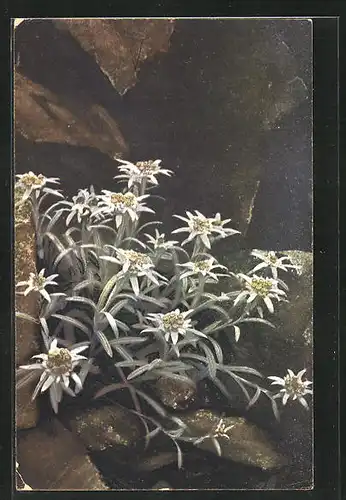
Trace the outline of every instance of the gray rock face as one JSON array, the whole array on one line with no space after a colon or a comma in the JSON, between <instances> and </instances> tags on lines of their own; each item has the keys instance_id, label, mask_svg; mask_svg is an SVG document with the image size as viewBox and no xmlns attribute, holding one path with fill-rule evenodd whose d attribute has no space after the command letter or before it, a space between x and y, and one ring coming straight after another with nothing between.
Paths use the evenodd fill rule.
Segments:
<instances>
[{"instance_id":1,"label":"gray rock face","mask_svg":"<svg viewBox=\"0 0 346 500\"><path fill-rule=\"evenodd\" d=\"M288 119L285 128L292 129L310 147L308 118L301 120L299 106L307 106L304 115L311 116L311 104L308 97L310 84L309 65L311 61L310 22L278 22L267 20L249 20L185 21L178 21L171 39L171 49L159 64L143 65L138 84L124 97L131 110L132 156L138 158L150 155L154 144L156 155L177 172L177 178L164 183L164 196L170 200L170 207L163 207L164 212L172 207L173 214L184 208L210 213L219 211L226 217L231 217L237 228L245 233L252 218L252 209L256 210L257 192L264 177L269 176L269 185L265 190L275 193L281 187L275 178L280 164L285 163L285 175L291 180L291 163L301 162L301 151L295 147L296 154L293 159L290 133L276 134L283 119ZM274 162L270 156L274 145L279 149L281 156ZM289 217L290 203L296 201L288 197L284 217ZM306 175L310 176L311 157L310 164L302 166ZM141 127L140 116L146 117L146 128ZM281 203L279 194L275 199L276 205ZM293 190L297 181L292 178ZM306 217L305 211L300 217Z\"/></svg>"},{"instance_id":2,"label":"gray rock face","mask_svg":"<svg viewBox=\"0 0 346 500\"><path fill-rule=\"evenodd\" d=\"M174 410L183 410L189 407L195 402L196 398L196 389L189 384L178 382L174 380L164 377L160 377L157 381L155 385L155 391L157 392L158 396L164 405Z\"/></svg>"},{"instance_id":3,"label":"gray rock face","mask_svg":"<svg viewBox=\"0 0 346 500\"><path fill-rule=\"evenodd\" d=\"M17 130L25 129L28 151L22 151L23 140L17 142L17 171L27 168L29 159L47 175L60 174L73 194L80 186L77 181L99 183L102 189L109 181L108 169L114 170L107 157L115 152L127 155L132 159L162 158L167 167L176 171L176 178L163 182L160 194L168 198L169 204L160 208L167 224L173 214L185 209L194 209L214 213L218 211L233 219L234 225L245 234L258 207L257 196L264 178L268 180L262 200L268 195L276 207L282 203L282 190L286 184L284 212L275 220L275 207L265 214L277 231L282 231L281 222L289 218L291 237L296 240L291 248L306 247L307 232L311 226L309 204L305 199L311 161L311 103L309 98L311 86L311 26L309 21L289 20L179 20L174 23L167 20L103 20L57 21L55 26L51 21L33 21L21 23L16 30L17 71L29 82L34 98L19 88L17 97L24 102L18 109ZM269 224L261 223L266 208L261 207L255 223L263 228ZM138 74L134 64L136 53L138 62L146 60ZM122 93L134 83L138 82L121 99L117 91ZM73 147L67 148L57 141L58 136ZM37 116L28 116L29 103ZM43 151L54 163L41 158ZM261 231L253 237L258 245ZM279 153L273 158L273 144ZM44 152L36 143L45 145ZM93 173L94 163L100 166ZM299 164L299 173L292 168ZM113 132L114 144L110 138Z\"/></svg>"},{"instance_id":4,"label":"gray rock face","mask_svg":"<svg viewBox=\"0 0 346 500\"><path fill-rule=\"evenodd\" d=\"M34 227L31 218L31 211L29 203L22 205L16 205L14 217L15 223L15 283L27 280L31 272L36 272L36 240ZM16 342L15 348L16 366L27 363L34 354L38 354L39 350L39 339L40 335L38 325L30 321L20 318L16 318L15 324ZM16 394L16 424L18 429L27 429L35 426L38 420L38 405L37 401L31 401L31 395L34 389L35 383L32 382L22 387ZM34 318L38 318L40 303L36 293L32 293L26 296L20 295L16 295L15 304L15 311L30 315ZM20 198L20 194L16 192L15 201Z\"/></svg>"},{"instance_id":5,"label":"gray rock face","mask_svg":"<svg viewBox=\"0 0 346 500\"><path fill-rule=\"evenodd\" d=\"M169 48L169 40L174 28L174 20L168 18L164 20L144 19L107 19L57 20L53 22L60 30L68 30L86 52L94 58L102 71L121 95L126 93L128 89L135 85L139 69L142 62L152 57L158 52L166 52Z\"/></svg>"},{"instance_id":6,"label":"gray rock face","mask_svg":"<svg viewBox=\"0 0 346 500\"><path fill-rule=\"evenodd\" d=\"M74 146L81 146L94 148L112 157L116 155L120 156L127 151L127 146L119 127L106 110L97 103L73 102L54 93L24 76L18 70L15 75L15 110L15 122L17 134L32 142L66 144Z\"/></svg>"},{"instance_id":7,"label":"gray rock face","mask_svg":"<svg viewBox=\"0 0 346 500\"><path fill-rule=\"evenodd\" d=\"M291 258L293 264L301 266L301 272L300 276L288 274L282 276L289 287L288 298L290 303L281 303L271 321L277 326L275 330L260 326L253 328L240 338L237 353L237 359L240 364L248 364L256 368L265 376L275 375L281 377L285 376L287 368L293 369L294 374L303 369L307 370L305 375L308 380L312 380L313 348L313 333L312 329L313 321L313 257L311 252L291 251L282 251ZM270 406L266 398L260 398L251 411L251 416L265 427L270 426L275 427L276 439L282 452L286 455L297 470L296 477L297 484L301 482L312 485L313 451L313 429L312 398L308 397L310 408L308 412L296 401L289 400L284 408L279 403L280 415L280 424L275 423ZM234 259L236 265L234 270L238 271L237 266L250 270L253 264L245 254L238 260Z\"/></svg>"},{"instance_id":8,"label":"gray rock face","mask_svg":"<svg viewBox=\"0 0 346 500\"><path fill-rule=\"evenodd\" d=\"M134 415L118 406L113 405L81 411L69 419L69 425L74 433L81 439L86 447L92 451L103 451L110 448L113 448L121 450L133 446L142 434L140 421Z\"/></svg>"},{"instance_id":9,"label":"gray rock face","mask_svg":"<svg viewBox=\"0 0 346 500\"><path fill-rule=\"evenodd\" d=\"M182 416L182 419L189 428L189 434L200 437L209 436L200 443L196 445L202 449L217 453L215 444L211 438L216 437L220 447L222 457L228 459L265 470L277 469L288 463L287 460L276 451L275 447L262 430L240 417L223 417L210 410L198 410L197 412ZM218 427L222 432L218 437Z\"/></svg>"},{"instance_id":10,"label":"gray rock face","mask_svg":"<svg viewBox=\"0 0 346 500\"><path fill-rule=\"evenodd\" d=\"M36 428L17 434L17 459L20 464L20 471L25 480L33 490L106 490L108 489L101 479L97 470L90 460L85 449L79 440L59 423L58 419L52 419Z\"/></svg>"}]
</instances>

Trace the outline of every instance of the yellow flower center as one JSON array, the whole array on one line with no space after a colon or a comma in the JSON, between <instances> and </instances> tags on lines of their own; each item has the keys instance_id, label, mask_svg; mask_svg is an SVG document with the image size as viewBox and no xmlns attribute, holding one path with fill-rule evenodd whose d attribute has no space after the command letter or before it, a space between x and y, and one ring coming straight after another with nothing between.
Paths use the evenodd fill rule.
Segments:
<instances>
[{"instance_id":1,"label":"yellow flower center","mask_svg":"<svg viewBox=\"0 0 346 500\"><path fill-rule=\"evenodd\" d=\"M184 327L184 324L185 320L183 315L179 313L171 312L172 313L168 313L163 316L163 322L164 328L168 331L175 331L179 329L180 328Z\"/></svg>"},{"instance_id":2,"label":"yellow flower center","mask_svg":"<svg viewBox=\"0 0 346 500\"><path fill-rule=\"evenodd\" d=\"M155 164L153 160L148 160L150 161L141 161L136 163L136 167L140 170L143 175L151 175L155 174L159 172L160 168L157 164Z\"/></svg>"},{"instance_id":3,"label":"yellow flower center","mask_svg":"<svg viewBox=\"0 0 346 500\"><path fill-rule=\"evenodd\" d=\"M196 217L193 220L193 230L197 232L210 232L212 229L212 225L211 221L207 219L203 219Z\"/></svg>"},{"instance_id":4,"label":"yellow flower center","mask_svg":"<svg viewBox=\"0 0 346 500\"><path fill-rule=\"evenodd\" d=\"M44 176L40 173L37 177L36 175L31 173L26 173L28 174L25 174L21 177L20 182L27 187L39 186L43 186L44 185L46 180Z\"/></svg>"},{"instance_id":5,"label":"yellow flower center","mask_svg":"<svg viewBox=\"0 0 346 500\"><path fill-rule=\"evenodd\" d=\"M298 377L294 376L295 377L288 375L284 378L285 382L285 388L287 392L291 395L297 395L304 394L305 390L305 387L302 381L300 381Z\"/></svg>"},{"instance_id":6,"label":"yellow flower center","mask_svg":"<svg viewBox=\"0 0 346 500\"><path fill-rule=\"evenodd\" d=\"M47 368L56 374L64 374L68 373L72 371L72 358L71 354L69 350L65 348L57 348L48 352Z\"/></svg>"},{"instance_id":7,"label":"yellow flower center","mask_svg":"<svg viewBox=\"0 0 346 500\"><path fill-rule=\"evenodd\" d=\"M211 266L208 260L202 260L204 261L199 261L195 263L195 269L198 271L209 271L211 267Z\"/></svg>"},{"instance_id":8,"label":"yellow flower center","mask_svg":"<svg viewBox=\"0 0 346 500\"><path fill-rule=\"evenodd\" d=\"M251 281L251 286L253 289L258 295L262 297L266 297L269 293L272 287L272 283L269 279L261 278L253 278Z\"/></svg>"},{"instance_id":9,"label":"yellow flower center","mask_svg":"<svg viewBox=\"0 0 346 500\"><path fill-rule=\"evenodd\" d=\"M150 257L143 253L134 251L133 250L129 250L124 252L127 258L132 266L137 266L141 267L143 266L152 264Z\"/></svg>"},{"instance_id":10,"label":"yellow flower center","mask_svg":"<svg viewBox=\"0 0 346 500\"><path fill-rule=\"evenodd\" d=\"M136 197L134 194L130 193L124 193L126 194L120 193L112 193L111 197L111 201L114 205L118 205L120 204L124 205L129 208L133 208L136 204Z\"/></svg>"},{"instance_id":11,"label":"yellow flower center","mask_svg":"<svg viewBox=\"0 0 346 500\"><path fill-rule=\"evenodd\" d=\"M31 280L34 287L37 288L43 288L46 282L46 278L43 276L37 274L37 275L32 274L31 276Z\"/></svg>"}]
</instances>

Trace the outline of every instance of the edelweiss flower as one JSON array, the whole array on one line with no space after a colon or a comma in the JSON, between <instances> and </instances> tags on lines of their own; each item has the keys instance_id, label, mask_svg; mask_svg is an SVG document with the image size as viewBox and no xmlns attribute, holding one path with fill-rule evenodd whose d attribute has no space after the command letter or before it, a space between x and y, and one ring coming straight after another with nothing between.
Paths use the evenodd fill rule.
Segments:
<instances>
[{"instance_id":1,"label":"edelweiss flower","mask_svg":"<svg viewBox=\"0 0 346 500\"><path fill-rule=\"evenodd\" d=\"M97 197L91 188L90 192L86 189L80 189L77 195L72 198L73 202L67 202L70 206L70 212L66 219L66 225L69 225L72 219L76 216L78 223L81 223L83 219L88 219L91 215L93 211L96 207L97 201Z\"/></svg>"},{"instance_id":2,"label":"edelweiss flower","mask_svg":"<svg viewBox=\"0 0 346 500\"><path fill-rule=\"evenodd\" d=\"M183 217L178 215L173 216L187 222L188 225L184 227L176 229L172 233L186 232L190 233L187 239L182 242L182 246L194 239L194 238L199 237L205 246L209 249L211 248L211 243L209 238L212 234L213 230L213 219L207 218L202 214L196 210L194 215L188 211L186 213L188 218Z\"/></svg>"},{"instance_id":3,"label":"edelweiss flower","mask_svg":"<svg viewBox=\"0 0 346 500\"><path fill-rule=\"evenodd\" d=\"M128 213L132 221L138 221L138 212L147 212L154 213L154 211L143 204L142 201L150 195L136 196L130 192L123 193L113 192L106 190L101 190L104 194L99 197L101 201L97 204L102 208L94 212L94 216L100 213L112 214L116 214L116 224L117 228L121 226L124 214Z\"/></svg>"},{"instance_id":4,"label":"edelweiss flower","mask_svg":"<svg viewBox=\"0 0 346 500\"><path fill-rule=\"evenodd\" d=\"M240 232L231 228L226 228L223 226L231 221L231 219L229 219L221 220L221 216L218 212L212 220L213 232L218 233L221 237L222 238L236 234L240 234Z\"/></svg>"},{"instance_id":5,"label":"edelweiss flower","mask_svg":"<svg viewBox=\"0 0 346 500\"><path fill-rule=\"evenodd\" d=\"M179 264L179 266L189 269L181 274L179 278L181 279L195 275L201 275L204 277L211 277L214 281L218 281L218 276L223 276L225 274L215 273L211 271L216 268L227 269L226 267L219 264L214 265L215 259L212 257L208 259L198 260L192 262L188 262L183 264Z\"/></svg>"},{"instance_id":6,"label":"edelweiss flower","mask_svg":"<svg viewBox=\"0 0 346 500\"><path fill-rule=\"evenodd\" d=\"M262 260L262 262L255 267L249 274L255 273L257 271L264 268L269 267L271 270L273 276L276 280L278 277L278 268L286 272L287 272L289 268L294 269L298 272L301 270L301 266L298 266L283 262L285 261L292 262L288 256L284 256L279 258L274 251L264 252L257 250L255 250L250 254Z\"/></svg>"},{"instance_id":7,"label":"edelweiss flower","mask_svg":"<svg viewBox=\"0 0 346 500\"><path fill-rule=\"evenodd\" d=\"M223 228L224 224L228 223L230 219L222 221L219 213L213 218L207 218L197 210L195 210L195 215L188 211L186 213L188 218L177 215L173 216L187 222L187 226L174 230L173 233L185 232L189 232L190 234L187 239L183 241L182 245L184 245L197 237L199 237L205 246L209 249L211 248L211 243L210 238L214 232L215 233L223 238L240 232L229 228Z\"/></svg>"},{"instance_id":8,"label":"edelweiss flower","mask_svg":"<svg viewBox=\"0 0 346 500\"><path fill-rule=\"evenodd\" d=\"M116 158L117 162L123 163L123 166L119 166L119 170L124 174L113 177L115 178L128 179L128 188L130 188L133 184L140 183L144 180L146 180L150 183L155 185L159 184L156 178L157 175L161 174L169 176L173 173L171 170L161 168L160 166L161 160L140 161L135 164L127 161Z\"/></svg>"},{"instance_id":9,"label":"edelweiss flower","mask_svg":"<svg viewBox=\"0 0 346 500\"><path fill-rule=\"evenodd\" d=\"M219 421L217 424L212 430L210 433L203 436L194 441L194 444L198 444L206 440L207 439L216 439L221 437L230 440L230 436L226 433L234 427L234 424L226 427L226 425L222 417Z\"/></svg>"},{"instance_id":10,"label":"edelweiss flower","mask_svg":"<svg viewBox=\"0 0 346 500\"><path fill-rule=\"evenodd\" d=\"M307 410L309 407L304 397L307 394L312 394L312 390L307 387L313 383L307 380L303 381L302 377L306 371L306 369L302 370L295 375L292 370L288 369L288 374L283 378L275 376L268 376L269 379L273 380L272 385L280 385L284 387L273 397L275 398L282 397L282 402L285 406L289 398L291 398L294 400L298 399L299 403L303 405Z\"/></svg>"},{"instance_id":11,"label":"edelweiss flower","mask_svg":"<svg viewBox=\"0 0 346 500\"><path fill-rule=\"evenodd\" d=\"M154 283L159 286L160 284L157 278L160 278L164 281L168 281L164 277L154 270L154 265L152 259L146 254L132 250L115 249L119 258L107 256L101 256L101 259L117 263L122 265L121 276L128 274L133 291L137 296L139 293L139 286L138 277L144 276Z\"/></svg>"},{"instance_id":12,"label":"edelweiss flower","mask_svg":"<svg viewBox=\"0 0 346 500\"><path fill-rule=\"evenodd\" d=\"M41 190L45 191L45 186L49 183L59 184L59 178L48 178L40 174L36 175L31 170L29 173L21 174L16 175L17 178L16 187L22 188L24 191L22 201L24 201L29 198L34 191L37 195Z\"/></svg>"},{"instance_id":13,"label":"edelweiss flower","mask_svg":"<svg viewBox=\"0 0 346 500\"><path fill-rule=\"evenodd\" d=\"M20 366L21 369L30 370L42 370L41 376L33 394L32 399L36 397L39 392L44 393L49 387L50 393L50 401L56 414L58 411L58 405L62 398L63 391L74 397L82 388L82 382L80 378L74 370L84 360L88 359L84 356L80 356L79 353L88 348L88 345L79 346L72 348L61 348L57 347L57 338L51 342L48 354L40 354L32 357L40 360L41 362L29 365L24 365ZM75 392L69 386L71 377L75 384Z\"/></svg>"},{"instance_id":14,"label":"edelweiss flower","mask_svg":"<svg viewBox=\"0 0 346 500\"><path fill-rule=\"evenodd\" d=\"M192 310L182 312L178 309L173 311L165 314L155 313L148 314L147 318L156 325L156 328L147 328L141 331L144 332L150 332L159 330L164 334L166 341L171 340L174 346L177 344L179 335L184 336L188 333L206 338L206 335L192 328L192 321L186 317L191 314Z\"/></svg>"},{"instance_id":15,"label":"edelweiss flower","mask_svg":"<svg viewBox=\"0 0 346 500\"><path fill-rule=\"evenodd\" d=\"M246 289L241 292L236 298L234 302L235 306L246 300L247 304L246 305L248 311L256 308L260 316L263 318L263 310L260 304L264 303L268 310L272 313L274 312L274 307L271 299L273 298L279 301L283 299L286 295L284 291L278 288L278 281L272 278L265 278L254 275L252 278L243 274L238 274L238 277L244 282Z\"/></svg>"},{"instance_id":16,"label":"edelweiss flower","mask_svg":"<svg viewBox=\"0 0 346 500\"><path fill-rule=\"evenodd\" d=\"M24 286L28 287L22 292L18 292L25 296L29 294L32 290L40 293L48 302L51 302L51 299L48 293L45 289L47 286L54 285L59 285L54 280L59 274L54 274L47 277L44 276L45 269L43 269L38 273L30 273L28 281L22 281L17 283L16 287L20 287Z\"/></svg>"},{"instance_id":17,"label":"edelweiss flower","mask_svg":"<svg viewBox=\"0 0 346 500\"><path fill-rule=\"evenodd\" d=\"M222 454L222 450L219 441L220 438L224 438L230 441L230 437L227 432L234 427L234 424L227 427L222 418L221 418L218 423L211 431L211 432L199 438L194 441L194 445L198 445L208 439L211 440L214 445L219 456L223 455Z\"/></svg>"}]
</instances>

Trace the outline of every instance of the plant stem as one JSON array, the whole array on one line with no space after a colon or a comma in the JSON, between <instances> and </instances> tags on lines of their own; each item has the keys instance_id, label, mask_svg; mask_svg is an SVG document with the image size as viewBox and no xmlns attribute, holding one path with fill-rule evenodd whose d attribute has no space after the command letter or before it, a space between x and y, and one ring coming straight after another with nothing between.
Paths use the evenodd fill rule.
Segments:
<instances>
[{"instance_id":1,"label":"plant stem","mask_svg":"<svg viewBox=\"0 0 346 500\"><path fill-rule=\"evenodd\" d=\"M146 178L143 178L141 182L140 192L140 196L143 196L145 193L146 192L147 180Z\"/></svg>"},{"instance_id":2,"label":"plant stem","mask_svg":"<svg viewBox=\"0 0 346 500\"><path fill-rule=\"evenodd\" d=\"M192 302L191 307L192 308L194 308L200 300L203 293L206 279L206 277L204 276L200 278L200 279L198 287L197 292Z\"/></svg>"},{"instance_id":3,"label":"plant stem","mask_svg":"<svg viewBox=\"0 0 346 500\"><path fill-rule=\"evenodd\" d=\"M118 228L118 232L115 244L116 247L119 248L121 244L124 234L126 226L125 217L126 214L124 214L120 227Z\"/></svg>"}]
</instances>

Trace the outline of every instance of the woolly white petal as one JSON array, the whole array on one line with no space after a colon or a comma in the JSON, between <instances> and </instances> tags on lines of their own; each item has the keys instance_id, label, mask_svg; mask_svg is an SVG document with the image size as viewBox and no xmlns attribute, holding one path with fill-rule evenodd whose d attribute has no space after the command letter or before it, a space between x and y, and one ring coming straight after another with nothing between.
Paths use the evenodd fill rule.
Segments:
<instances>
[{"instance_id":1,"label":"woolly white petal","mask_svg":"<svg viewBox=\"0 0 346 500\"><path fill-rule=\"evenodd\" d=\"M89 345L82 345L84 346L79 346L72 349L71 348L71 353L73 354L77 354L83 351L89 347Z\"/></svg>"},{"instance_id":2,"label":"woolly white petal","mask_svg":"<svg viewBox=\"0 0 346 500\"><path fill-rule=\"evenodd\" d=\"M282 400L283 405L287 405L286 404L289 398L289 394L285 393Z\"/></svg>"},{"instance_id":3,"label":"woolly white petal","mask_svg":"<svg viewBox=\"0 0 346 500\"><path fill-rule=\"evenodd\" d=\"M81 381L78 375L74 372L72 372L71 377L74 381L78 390L79 393L83 388L82 382Z\"/></svg>"},{"instance_id":4,"label":"woolly white petal","mask_svg":"<svg viewBox=\"0 0 346 500\"><path fill-rule=\"evenodd\" d=\"M138 278L134 276L131 276L130 278L130 282L135 295L139 295L139 285Z\"/></svg>"},{"instance_id":5,"label":"woolly white petal","mask_svg":"<svg viewBox=\"0 0 346 500\"><path fill-rule=\"evenodd\" d=\"M264 301L268 309L271 313L274 313L274 307L272 302L270 298L265 296Z\"/></svg>"},{"instance_id":6,"label":"woolly white petal","mask_svg":"<svg viewBox=\"0 0 346 500\"><path fill-rule=\"evenodd\" d=\"M178 336L178 332L172 332L171 335L172 341L174 345L177 344L179 335Z\"/></svg>"},{"instance_id":7,"label":"woolly white petal","mask_svg":"<svg viewBox=\"0 0 346 500\"><path fill-rule=\"evenodd\" d=\"M200 236L201 239L204 245L209 249L211 248L211 244L209 239L207 235L208 234L202 233Z\"/></svg>"},{"instance_id":8,"label":"woolly white petal","mask_svg":"<svg viewBox=\"0 0 346 500\"><path fill-rule=\"evenodd\" d=\"M51 375L49 375L47 379L42 386L41 391L42 393L46 391L53 383L55 381L55 377Z\"/></svg>"},{"instance_id":9,"label":"woolly white petal","mask_svg":"<svg viewBox=\"0 0 346 500\"><path fill-rule=\"evenodd\" d=\"M58 342L56 338L51 342L50 349L51 351L55 350L57 347Z\"/></svg>"}]
</instances>

